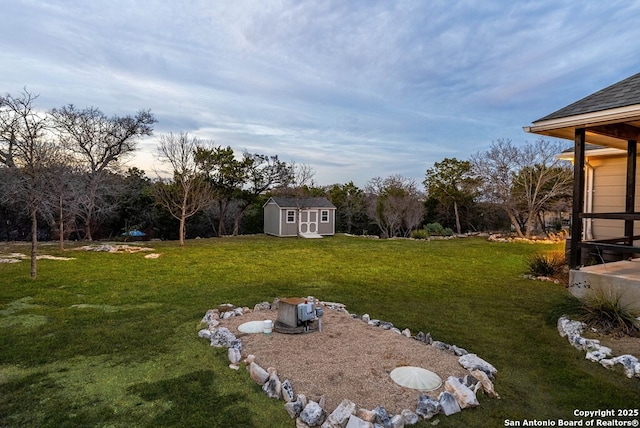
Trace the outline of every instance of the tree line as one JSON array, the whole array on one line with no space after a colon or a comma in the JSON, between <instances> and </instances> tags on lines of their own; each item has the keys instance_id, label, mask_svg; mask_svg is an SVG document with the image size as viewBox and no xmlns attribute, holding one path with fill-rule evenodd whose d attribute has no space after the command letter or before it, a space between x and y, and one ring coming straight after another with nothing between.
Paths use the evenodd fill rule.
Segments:
<instances>
[{"instance_id":1,"label":"tree line","mask_svg":"<svg viewBox=\"0 0 640 428\"><path fill-rule=\"evenodd\" d=\"M545 230L545 213L567 211L572 177L570 166L559 163L556 156L563 148L557 143L541 140L518 147L508 140L494 141L489 150L472 155L469 160L447 158L427 169L423 183L399 175L372 178L361 189L352 182L322 186L315 183L312 167L281 160L277 155L243 152L183 133L170 133L159 136L158 157L169 170L168 176L151 178L137 168L124 168L124 161L136 150L139 139L152 135L156 119L148 109L131 115L108 116L95 107L81 108L71 105L40 112L35 105L37 98L25 89L17 96L0 96L0 240L29 240L32 244L32 277L36 276L37 241L57 239L62 249L66 240L129 239L143 233L146 238L178 239L183 246L185 238L262 233L262 206L271 195L300 197L325 196L337 207L336 228L338 232L408 237L425 224L436 223L460 232L511 228L519 236L529 237L538 230Z\"/></svg>"}]
</instances>

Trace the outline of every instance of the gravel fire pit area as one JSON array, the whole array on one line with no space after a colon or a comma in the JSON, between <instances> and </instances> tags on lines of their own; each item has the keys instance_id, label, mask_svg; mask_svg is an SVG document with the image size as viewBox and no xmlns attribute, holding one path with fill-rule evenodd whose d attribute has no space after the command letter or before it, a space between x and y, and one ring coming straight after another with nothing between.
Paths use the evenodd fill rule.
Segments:
<instances>
[{"instance_id":1,"label":"gravel fire pit area","mask_svg":"<svg viewBox=\"0 0 640 428\"><path fill-rule=\"evenodd\" d=\"M375 423L393 428L414 424L421 418L430 419L439 414L448 415L479 405L475 395L481 392L498 399L492 384L497 370L487 362L459 347L432 340L429 334L419 333L413 336L408 329L401 331L388 322L372 319L366 314L361 317L350 315L343 304L315 301L315 306L322 308L319 330L299 334L263 333L259 327L266 319L275 324L278 318L278 298L273 303L261 302L252 309L225 304L208 311L202 320L207 326L199 331L199 336L210 340L212 346L227 347L231 369L246 370L251 378L258 383L269 397L283 400L285 409L296 422L296 426L350 427L371 426Z\"/></svg>"}]
</instances>

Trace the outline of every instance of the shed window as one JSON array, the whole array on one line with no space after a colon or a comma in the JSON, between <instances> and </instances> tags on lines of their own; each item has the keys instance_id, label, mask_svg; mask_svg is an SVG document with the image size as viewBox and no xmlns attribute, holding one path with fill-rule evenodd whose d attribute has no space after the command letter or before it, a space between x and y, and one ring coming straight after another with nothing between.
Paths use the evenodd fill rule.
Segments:
<instances>
[{"instance_id":1,"label":"shed window","mask_svg":"<svg viewBox=\"0 0 640 428\"><path fill-rule=\"evenodd\" d=\"M321 210L321 223L328 223L329 221L329 210Z\"/></svg>"},{"instance_id":2,"label":"shed window","mask_svg":"<svg viewBox=\"0 0 640 428\"><path fill-rule=\"evenodd\" d=\"M295 223L295 210L287 210L286 213L286 222L289 223Z\"/></svg>"}]
</instances>

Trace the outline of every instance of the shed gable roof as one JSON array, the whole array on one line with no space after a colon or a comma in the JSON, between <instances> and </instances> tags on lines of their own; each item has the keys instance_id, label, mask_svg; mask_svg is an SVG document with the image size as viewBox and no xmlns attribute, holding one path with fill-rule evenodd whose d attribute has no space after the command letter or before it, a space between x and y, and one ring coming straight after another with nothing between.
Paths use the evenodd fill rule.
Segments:
<instances>
[{"instance_id":1,"label":"shed gable roof","mask_svg":"<svg viewBox=\"0 0 640 428\"><path fill-rule=\"evenodd\" d=\"M270 199L274 201L280 208L299 208L303 207L308 208L336 208L327 198L321 197L305 197L301 198L289 197L271 197Z\"/></svg>"},{"instance_id":2,"label":"shed gable roof","mask_svg":"<svg viewBox=\"0 0 640 428\"><path fill-rule=\"evenodd\" d=\"M640 73L632 76L607 87L533 122L533 123L549 120L573 116L633 105L640 104Z\"/></svg>"}]
</instances>

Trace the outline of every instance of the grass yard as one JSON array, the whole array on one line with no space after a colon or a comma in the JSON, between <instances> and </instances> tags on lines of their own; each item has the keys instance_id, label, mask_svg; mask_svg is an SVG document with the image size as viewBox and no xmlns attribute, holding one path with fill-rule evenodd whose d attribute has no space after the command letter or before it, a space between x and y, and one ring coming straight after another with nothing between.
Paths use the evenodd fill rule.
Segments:
<instances>
[{"instance_id":1,"label":"grass yard","mask_svg":"<svg viewBox=\"0 0 640 428\"><path fill-rule=\"evenodd\" d=\"M439 427L506 427L505 420L572 420L574 410L620 409L637 408L640 401L640 380L626 378L620 371L611 372L590 361L561 338L548 316L567 291L560 285L523 279L518 276L527 270L527 259L533 252L558 249L551 245L490 243L478 238L441 241L373 240L340 236L315 240L254 236L190 241L184 249L171 242L147 243L162 255L157 259L144 259L145 253L115 254L65 250L62 254L55 245L41 245L40 253L77 258L71 261L40 260L38 280L29 279L29 261L0 265L0 426L15 427L143 426L218 427L295 427L283 408L283 402L268 399L244 371L229 370L225 350L211 348L206 340L196 337L200 321L206 310L227 302L249 307L272 298L313 295L324 300L346 303L348 311L389 321L401 329L430 332L435 339L460 346L491 362L499 371L495 387L502 400L480 398L481 407L448 417L438 416ZM28 244L0 245L0 253L28 252ZM430 426L430 421L417 426Z\"/></svg>"}]
</instances>

